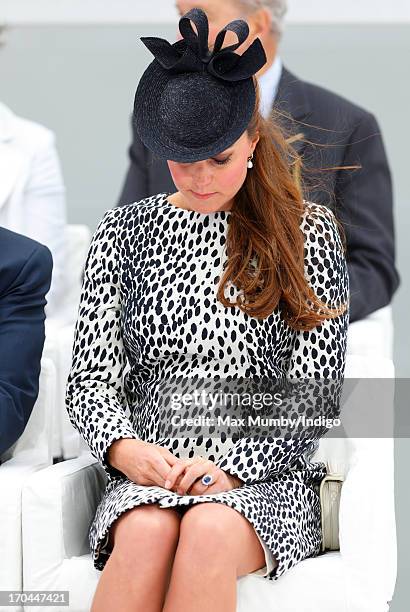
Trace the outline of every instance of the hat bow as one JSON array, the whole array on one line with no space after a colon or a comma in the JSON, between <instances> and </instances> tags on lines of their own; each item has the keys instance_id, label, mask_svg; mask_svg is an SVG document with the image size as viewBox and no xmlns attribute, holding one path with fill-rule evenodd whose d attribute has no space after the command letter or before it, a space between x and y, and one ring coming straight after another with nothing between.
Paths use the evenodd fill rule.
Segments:
<instances>
[{"instance_id":1,"label":"hat bow","mask_svg":"<svg viewBox=\"0 0 410 612\"><path fill-rule=\"evenodd\" d=\"M235 20L226 25L217 35L213 49L209 50L208 43L209 27L206 13L200 9L193 9L180 18L179 27L182 39L171 45L167 40L155 37L141 37L142 41L163 68L175 74L191 72L208 72L214 77L224 81L233 82L247 79L258 72L267 61L264 49L258 37L241 56L234 52L249 37L249 27L245 20ZM229 30L237 35L238 42L222 49L226 34ZM191 21L196 25L197 33L193 29Z\"/></svg>"}]
</instances>

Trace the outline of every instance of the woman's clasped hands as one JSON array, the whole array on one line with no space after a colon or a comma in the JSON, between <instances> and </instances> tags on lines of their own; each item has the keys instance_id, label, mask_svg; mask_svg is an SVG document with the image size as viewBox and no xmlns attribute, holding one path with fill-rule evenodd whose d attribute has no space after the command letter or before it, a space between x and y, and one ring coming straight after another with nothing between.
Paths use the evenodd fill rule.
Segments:
<instances>
[{"instance_id":1,"label":"woman's clasped hands","mask_svg":"<svg viewBox=\"0 0 410 612\"><path fill-rule=\"evenodd\" d=\"M160 486L181 495L193 495L214 494L231 490L243 484L241 480L219 468L210 460L200 456L187 459L181 459L176 457L167 449L158 445L135 439L123 438L111 444L108 453L108 461L110 465L119 470L136 484L148 486ZM200 481L204 475L210 475L213 481L207 486Z\"/></svg>"},{"instance_id":2,"label":"woman's clasped hands","mask_svg":"<svg viewBox=\"0 0 410 612\"><path fill-rule=\"evenodd\" d=\"M241 486L242 482L238 477L229 474L215 465L211 460L199 456L189 459L177 459L168 474L165 482L164 487L177 493L183 495L187 494L194 495L213 494L231 490L232 489ZM212 478L211 484L206 485L201 482L202 477L209 474Z\"/></svg>"}]
</instances>

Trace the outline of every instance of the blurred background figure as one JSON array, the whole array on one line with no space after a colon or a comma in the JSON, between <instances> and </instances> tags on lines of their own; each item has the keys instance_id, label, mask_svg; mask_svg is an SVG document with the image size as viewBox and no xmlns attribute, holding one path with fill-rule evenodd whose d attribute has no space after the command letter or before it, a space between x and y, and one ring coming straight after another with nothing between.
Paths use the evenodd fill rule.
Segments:
<instances>
[{"instance_id":1,"label":"blurred background figure","mask_svg":"<svg viewBox=\"0 0 410 612\"><path fill-rule=\"evenodd\" d=\"M45 339L45 297L50 287L53 266L51 254L48 248L26 237L0 227L0 340L1 344L0 357L0 456L18 440L26 426L39 392L40 363Z\"/></svg>"},{"instance_id":2,"label":"blurred background figure","mask_svg":"<svg viewBox=\"0 0 410 612\"><path fill-rule=\"evenodd\" d=\"M358 321L389 305L399 284L399 277L395 264L395 243L391 176L378 123L371 113L324 88L303 81L284 68L279 52L279 45L283 30L283 19L287 9L287 0L176 0L176 6L181 16L196 6L207 13L210 25L209 44L214 44L216 33L230 21L240 18L246 19L250 28L250 38L237 52L242 53L256 37L260 37L269 60L258 74L262 97L261 112L267 118L271 113L273 121L279 121L294 143L294 148L302 157L305 167L302 175L305 199L330 206L345 227L350 283L350 323ZM160 192L172 193L176 190L166 162L156 160L144 146L133 127L133 142L129 149L130 164L118 205L125 205ZM387 326L391 324L391 312L384 310L377 333L384 334ZM237 40L230 32L225 41L225 46ZM385 343L381 338L380 345L391 342L390 332ZM370 345L360 350L373 350Z\"/></svg>"},{"instance_id":3,"label":"blurred background figure","mask_svg":"<svg viewBox=\"0 0 410 612\"><path fill-rule=\"evenodd\" d=\"M65 239L66 217L65 190L53 132L41 125L17 116L5 105L0 103L0 226L29 237L45 245L50 249L53 259L53 270L51 286L47 297L46 314L48 319L56 319L63 302L63 275L65 263Z\"/></svg>"}]
</instances>

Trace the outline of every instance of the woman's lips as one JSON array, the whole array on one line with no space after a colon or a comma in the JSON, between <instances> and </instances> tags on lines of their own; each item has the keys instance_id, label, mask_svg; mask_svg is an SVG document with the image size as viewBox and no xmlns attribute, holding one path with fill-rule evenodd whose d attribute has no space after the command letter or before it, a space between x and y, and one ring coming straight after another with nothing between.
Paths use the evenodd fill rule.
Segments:
<instances>
[{"instance_id":1,"label":"woman's lips","mask_svg":"<svg viewBox=\"0 0 410 612\"><path fill-rule=\"evenodd\" d=\"M216 192L211 193L207 194L200 194L195 192L191 190L191 191L196 198L206 200L204 199L208 199L214 195L215 195Z\"/></svg>"}]
</instances>

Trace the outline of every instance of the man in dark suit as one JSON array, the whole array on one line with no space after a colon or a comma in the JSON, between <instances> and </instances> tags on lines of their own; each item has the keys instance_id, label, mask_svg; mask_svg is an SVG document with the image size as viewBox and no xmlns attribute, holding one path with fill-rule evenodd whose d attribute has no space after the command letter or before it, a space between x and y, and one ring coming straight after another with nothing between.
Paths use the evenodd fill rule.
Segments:
<instances>
[{"instance_id":1,"label":"man in dark suit","mask_svg":"<svg viewBox=\"0 0 410 612\"><path fill-rule=\"evenodd\" d=\"M51 253L47 247L24 236L0 227L0 456L16 442L23 432L28 421L39 392L40 363L45 339L45 297L50 287L53 263Z\"/></svg>"},{"instance_id":2,"label":"man in dark suit","mask_svg":"<svg viewBox=\"0 0 410 612\"><path fill-rule=\"evenodd\" d=\"M362 108L327 90L301 80L283 67L278 51L286 5L286 0L231 0L227 3L216 0L177 0L176 4L181 16L196 6L207 13L210 25L210 45L214 42L216 35L228 22L238 18L245 18L250 26L250 38L236 51L241 54L257 36L261 39L268 59L267 63L257 75L262 95L261 113L278 121L293 140L294 148L302 157L305 168L302 173L305 199L329 206L344 226L347 242L347 256L350 284L350 323L358 321L390 303L400 281L395 265L395 248L391 176L379 127L374 116ZM130 165L118 204L125 205L158 193L176 191L166 161L155 159L139 138L134 126L132 144L129 149ZM228 33L224 44L234 42L228 37L233 33Z\"/></svg>"}]
</instances>

